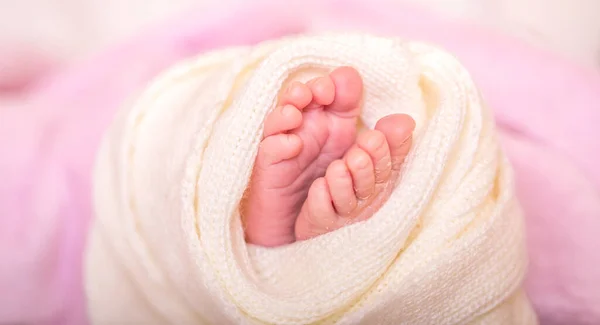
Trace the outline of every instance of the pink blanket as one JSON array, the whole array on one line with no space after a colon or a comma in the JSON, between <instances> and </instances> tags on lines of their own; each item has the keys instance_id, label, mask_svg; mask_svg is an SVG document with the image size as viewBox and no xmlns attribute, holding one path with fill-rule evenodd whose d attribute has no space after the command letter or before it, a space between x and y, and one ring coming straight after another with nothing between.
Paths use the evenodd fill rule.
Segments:
<instances>
[{"instance_id":1,"label":"pink blanket","mask_svg":"<svg viewBox=\"0 0 600 325\"><path fill-rule=\"evenodd\" d=\"M0 108L0 262L0 324L86 324L81 277L81 264L88 224L92 216L90 201L90 172L99 140L121 102L159 72L176 61L212 48L236 44L248 44L291 33L350 28L435 42L456 54L469 69L495 112L506 149L516 169L518 191L527 216L531 268L526 286L543 324L600 324L600 168L600 138L597 129L600 122L600 76L518 42L467 24L445 20L420 10L380 1L328 1L264 1L234 8L217 8L181 17L86 62L50 76L28 91L29 98L23 104Z\"/></svg>"}]
</instances>

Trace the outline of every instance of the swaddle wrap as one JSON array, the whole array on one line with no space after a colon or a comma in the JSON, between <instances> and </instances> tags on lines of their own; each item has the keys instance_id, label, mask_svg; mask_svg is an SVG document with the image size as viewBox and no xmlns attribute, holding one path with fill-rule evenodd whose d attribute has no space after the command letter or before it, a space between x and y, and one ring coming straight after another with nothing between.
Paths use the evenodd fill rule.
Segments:
<instances>
[{"instance_id":1,"label":"swaddle wrap","mask_svg":"<svg viewBox=\"0 0 600 325\"><path fill-rule=\"evenodd\" d=\"M92 324L524 324L536 324L536 318L521 287L526 267L522 216L514 195L512 171L497 142L493 120L465 70L453 57L429 45L358 34L334 34L283 39L252 46L219 50L181 64L162 75L131 105L120 113L106 137L98 157L94 190L97 216L86 255L86 288ZM281 90L293 80L305 81L345 65L355 67L364 79L362 124L371 129L379 118L392 113L409 113L417 123L413 147L402 170L402 178L391 197L371 219L312 239L277 248L266 248L245 244L238 206L248 182L261 138L263 121L276 102Z\"/></svg>"}]
</instances>

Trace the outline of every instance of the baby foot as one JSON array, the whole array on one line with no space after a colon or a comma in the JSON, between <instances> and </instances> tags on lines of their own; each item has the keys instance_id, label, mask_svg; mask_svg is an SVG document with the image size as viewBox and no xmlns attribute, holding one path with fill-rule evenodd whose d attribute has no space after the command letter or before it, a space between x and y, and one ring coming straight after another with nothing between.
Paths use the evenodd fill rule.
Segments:
<instances>
[{"instance_id":1,"label":"baby foot","mask_svg":"<svg viewBox=\"0 0 600 325\"><path fill-rule=\"evenodd\" d=\"M306 197L311 184L315 179L324 175L327 168L331 162L342 157L355 140L357 118L360 113L360 102L362 95L362 80L355 68L343 67L335 70L327 76L314 79L305 84L298 82L293 83L281 97L277 107L267 116L264 126L264 137L261 143L248 189L240 207L246 233L247 242L264 246L278 246L295 241L294 227L296 219Z\"/></svg>"},{"instance_id":2,"label":"baby foot","mask_svg":"<svg viewBox=\"0 0 600 325\"><path fill-rule=\"evenodd\" d=\"M343 158L332 162L327 169L325 176L316 179L310 188L307 198L296 221L295 232L297 240L305 240L335 230L352 223L368 219L382 206L389 197L397 182L402 164L411 146L412 138L411 136L416 124L409 116L402 114L386 116L378 122L374 130L367 131L361 134L352 148L347 152Z\"/></svg>"}]
</instances>

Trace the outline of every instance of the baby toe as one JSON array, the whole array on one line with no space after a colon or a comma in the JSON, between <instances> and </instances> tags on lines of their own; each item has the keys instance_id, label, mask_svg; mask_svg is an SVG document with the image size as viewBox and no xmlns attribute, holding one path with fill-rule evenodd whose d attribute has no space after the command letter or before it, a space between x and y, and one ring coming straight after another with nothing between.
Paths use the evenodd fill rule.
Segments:
<instances>
[{"instance_id":1,"label":"baby toe","mask_svg":"<svg viewBox=\"0 0 600 325\"><path fill-rule=\"evenodd\" d=\"M302 125L302 113L295 106L288 104L288 105L276 107L267 117L265 121L263 132L263 137L267 137L278 133L287 132L292 130Z\"/></svg>"},{"instance_id":2,"label":"baby toe","mask_svg":"<svg viewBox=\"0 0 600 325\"><path fill-rule=\"evenodd\" d=\"M277 134L265 138L260 145L256 163L263 168L276 164L284 160L290 159L298 155L302 148L302 141L299 136L292 134Z\"/></svg>"},{"instance_id":3,"label":"baby toe","mask_svg":"<svg viewBox=\"0 0 600 325\"><path fill-rule=\"evenodd\" d=\"M296 240L306 240L331 231L335 230L337 217L335 210L332 204L332 199L330 194L328 185L324 177L322 177L315 180L310 187L307 198L297 219L295 228Z\"/></svg>"},{"instance_id":4,"label":"baby toe","mask_svg":"<svg viewBox=\"0 0 600 325\"><path fill-rule=\"evenodd\" d=\"M266 117L264 125L263 134L264 137L268 137L276 134L289 131L299 127L302 122L302 114L295 106L288 104L289 105L280 106L276 108Z\"/></svg>"}]
</instances>

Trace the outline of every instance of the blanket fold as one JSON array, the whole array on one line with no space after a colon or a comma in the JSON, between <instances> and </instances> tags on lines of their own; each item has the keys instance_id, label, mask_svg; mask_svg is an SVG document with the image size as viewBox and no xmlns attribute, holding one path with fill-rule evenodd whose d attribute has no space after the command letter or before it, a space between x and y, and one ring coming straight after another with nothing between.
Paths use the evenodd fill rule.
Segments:
<instances>
[{"instance_id":1,"label":"blanket fold","mask_svg":"<svg viewBox=\"0 0 600 325\"><path fill-rule=\"evenodd\" d=\"M426 44L360 34L328 34L294 37L267 42L251 47L235 47L212 52L178 65L159 77L135 102L121 111L107 135L98 156L95 177L95 207L97 216L87 252L86 283L90 316L93 324L524 324L536 324L536 318L521 287L526 268L523 222L520 207L515 198L512 170L497 141L494 121L465 69L451 55ZM237 208L247 184L258 149L264 118L274 107L281 90L293 80L305 81L343 65L356 67L364 81L362 125L371 129L379 118L392 113L407 113L417 121L413 148L403 168L402 180L389 200L371 219L304 242L271 249L246 244Z\"/></svg>"}]
</instances>

